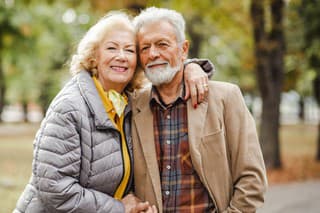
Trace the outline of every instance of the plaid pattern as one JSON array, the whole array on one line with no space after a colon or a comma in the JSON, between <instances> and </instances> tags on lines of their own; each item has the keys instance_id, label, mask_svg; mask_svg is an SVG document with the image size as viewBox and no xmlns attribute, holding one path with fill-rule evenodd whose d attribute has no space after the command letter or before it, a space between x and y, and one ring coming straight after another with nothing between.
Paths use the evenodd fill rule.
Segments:
<instances>
[{"instance_id":1,"label":"plaid pattern","mask_svg":"<svg viewBox=\"0 0 320 213\"><path fill-rule=\"evenodd\" d=\"M205 187L202 183L193 167L189 150L187 123L187 107L182 95L172 104L165 106L159 99L159 97L155 89L152 92L152 98L150 103L154 118L154 122L155 138L157 157L160 173L163 204L163 212L171 213L175 212L213 212L214 208L214 205Z\"/></svg>"}]
</instances>

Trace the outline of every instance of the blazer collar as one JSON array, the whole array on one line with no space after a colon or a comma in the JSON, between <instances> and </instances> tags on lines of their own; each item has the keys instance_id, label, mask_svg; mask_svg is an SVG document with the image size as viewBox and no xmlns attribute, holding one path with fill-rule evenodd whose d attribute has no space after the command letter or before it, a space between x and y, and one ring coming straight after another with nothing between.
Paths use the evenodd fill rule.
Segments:
<instances>
[{"instance_id":1,"label":"blazer collar","mask_svg":"<svg viewBox=\"0 0 320 213\"><path fill-rule=\"evenodd\" d=\"M201 137L204 133L206 117L208 108L208 103L206 100L200 104L198 106L195 110L193 106L192 105L190 98L187 103L188 123L188 138L190 153L194 168L197 172L199 174L203 174L202 167L201 155L199 151L199 146L201 142Z\"/></svg>"},{"instance_id":2,"label":"blazer collar","mask_svg":"<svg viewBox=\"0 0 320 213\"><path fill-rule=\"evenodd\" d=\"M156 156L157 156L156 152L154 136L153 119L153 115L149 105L150 100L151 88L149 87L143 91L139 96L137 100L137 109L136 107L137 112L134 116L133 119L135 123L140 140L142 151L144 155L147 167L147 171L151 178L152 186L158 205L160 213L162 209L162 198L160 177L158 164Z\"/></svg>"}]
</instances>

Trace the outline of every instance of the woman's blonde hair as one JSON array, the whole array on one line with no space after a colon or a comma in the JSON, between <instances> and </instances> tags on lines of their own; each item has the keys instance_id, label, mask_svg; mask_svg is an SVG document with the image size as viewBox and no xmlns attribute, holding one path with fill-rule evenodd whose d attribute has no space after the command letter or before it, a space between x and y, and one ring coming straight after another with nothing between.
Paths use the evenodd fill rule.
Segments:
<instances>
[{"instance_id":1,"label":"woman's blonde hair","mask_svg":"<svg viewBox=\"0 0 320 213\"><path fill-rule=\"evenodd\" d=\"M135 31L131 19L131 17L124 12L120 11L111 11L103 17L94 25L90 28L80 41L77 47L75 54L72 56L70 64L70 71L72 75L75 75L81 71L84 70L88 72L92 75L98 76L97 68L96 53L98 46L102 43L104 38L106 34L116 26L126 27L134 33ZM129 83L126 89L131 90L135 88L141 88L143 81L144 77L141 68L136 68L133 78Z\"/></svg>"}]
</instances>

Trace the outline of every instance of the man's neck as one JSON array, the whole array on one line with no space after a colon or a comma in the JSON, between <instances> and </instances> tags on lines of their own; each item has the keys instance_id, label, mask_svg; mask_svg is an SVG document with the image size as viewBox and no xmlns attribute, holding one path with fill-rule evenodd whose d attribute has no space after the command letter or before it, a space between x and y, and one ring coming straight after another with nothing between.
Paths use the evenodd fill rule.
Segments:
<instances>
[{"instance_id":1,"label":"man's neck","mask_svg":"<svg viewBox=\"0 0 320 213\"><path fill-rule=\"evenodd\" d=\"M179 71L176 75L172 80L171 82L159 85L160 86L156 86L158 92L162 100L165 104L169 104L175 101L179 95L181 91L181 85L183 78L183 71Z\"/></svg>"}]
</instances>

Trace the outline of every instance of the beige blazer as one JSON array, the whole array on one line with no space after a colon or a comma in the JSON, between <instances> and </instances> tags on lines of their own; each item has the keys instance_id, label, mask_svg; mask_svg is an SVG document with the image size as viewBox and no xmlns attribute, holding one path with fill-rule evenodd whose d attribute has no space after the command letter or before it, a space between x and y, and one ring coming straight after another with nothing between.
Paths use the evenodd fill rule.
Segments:
<instances>
[{"instance_id":1,"label":"beige blazer","mask_svg":"<svg viewBox=\"0 0 320 213\"><path fill-rule=\"evenodd\" d=\"M209 192L212 199L218 208L218 212L255 212L258 207L262 206L267 185L266 171L254 121L246 106L240 90L237 86L229 83L209 81L209 93L207 101L199 105L197 109L192 108L190 99L188 102L188 133L191 157L193 165L203 183ZM157 206L160 212L162 212L162 198L159 171L157 163L153 130L153 117L149 106L150 94L150 88L148 88L133 95L133 108L132 133L134 156L134 165L135 193L140 199L145 200Z\"/></svg>"}]
</instances>

